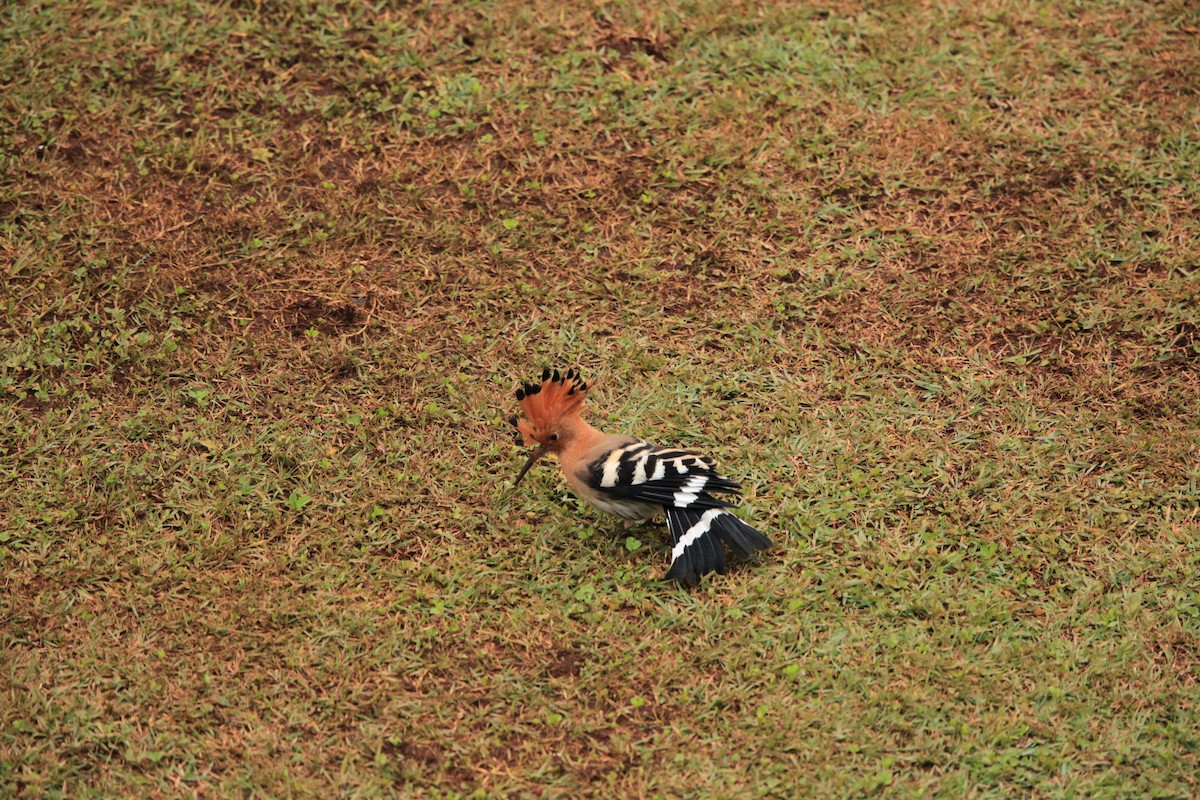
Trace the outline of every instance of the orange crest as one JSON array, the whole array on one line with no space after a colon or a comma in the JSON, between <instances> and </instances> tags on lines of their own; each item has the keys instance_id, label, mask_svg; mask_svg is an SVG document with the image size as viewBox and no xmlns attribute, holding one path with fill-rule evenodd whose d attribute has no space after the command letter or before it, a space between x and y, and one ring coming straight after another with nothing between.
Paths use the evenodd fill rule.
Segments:
<instances>
[{"instance_id":1,"label":"orange crest","mask_svg":"<svg viewBox=\"0 0 1200 800\"><path fill-rule=\"evenodd\" d=\"M544 441L550 430L565 416L578 413L582 405L588 386L582 379L578 370L571 368L561 375L557 369L546 368L542 374L540 383L529 383L516 390L515 394L525 418L511 420L524 437L527 444Z\"/></svg>"}]
</instances>

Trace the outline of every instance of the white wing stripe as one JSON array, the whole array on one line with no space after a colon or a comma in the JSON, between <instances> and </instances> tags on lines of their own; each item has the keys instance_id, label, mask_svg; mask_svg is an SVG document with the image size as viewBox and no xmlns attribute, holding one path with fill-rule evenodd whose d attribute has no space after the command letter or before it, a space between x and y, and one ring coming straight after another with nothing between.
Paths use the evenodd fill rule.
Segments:
<instances>
[{"instance_id":1,"label":"white wing stripe","mask_svg":"<svg viewBox=\"0 0 1200 800\"><path fill-rule=\"evenodd\" d=\"M645 482L647 478L646 471L646 466L652 454L652 450L647 448L638 459L636 463L632 480L632 484L640 484Z\"/></svg>"},{"instance_id":2,"label":"white wing stripe","mask_svg":"<svg viewBox=\"0 0 1200 800\"><path fill-rule=\"evenodd\" d=\"M707 477L703 475L696 475L687 480L680 490L675 493L674 498L674 506L682 508L686 508L697 499L700 492L708 481Z\"/></svg>"},{"instance_id":3,"label":"white wing stripe","mask_svg":"<svg viewBox=\"0 0 1200 800\"><path fill-rule=\"evenodd\" d=\"M618 481L619 467L627 447L619 447L611 451L605 460L603 467L603 472L600 486L610 488L616 486Z\"/></svg>"}]
</instances>

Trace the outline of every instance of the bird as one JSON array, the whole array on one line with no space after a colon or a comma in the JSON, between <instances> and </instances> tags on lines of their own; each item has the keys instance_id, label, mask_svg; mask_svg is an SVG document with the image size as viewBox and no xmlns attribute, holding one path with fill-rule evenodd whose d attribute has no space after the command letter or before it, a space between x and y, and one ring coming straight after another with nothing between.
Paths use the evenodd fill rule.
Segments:
<instances>
[{"instance_id":1,"label":"bird","mask_svg":"<svg viewBox=\"0 0 1200 800\"><path fill-rule=\"evenodd\" d=\"M666 580L695 588L705 574L726 571L725 545L741 560L773 546L770 539L729 511L728 503L716 495L737 495L741 485L717 471L714 459L680 448L659 446L630 435L606 435L581 418L588 386L577 369L545 369L535 382L526 383L514 391L522 416L513 415L508 421L517 429L517 444L536 445L513 483L514 489L539 459L548 454L556 455L564 477L578 495L599 510L630 520L645 520L664 513L673 544Z\"/></svg>"}]
</instances>

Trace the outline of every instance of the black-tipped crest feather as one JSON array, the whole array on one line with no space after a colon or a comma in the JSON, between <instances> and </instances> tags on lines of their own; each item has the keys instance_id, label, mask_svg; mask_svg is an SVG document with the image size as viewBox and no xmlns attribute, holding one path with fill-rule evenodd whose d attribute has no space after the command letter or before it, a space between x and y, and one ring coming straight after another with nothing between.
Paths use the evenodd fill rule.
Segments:
<instances>
[{"instance_id":1,"label":"black-tipped crest feather","mask_svg":"<svg viewBox=\"0 0 1200 800\"><path fill-rule=\"evenodd\" d=\"M579 370L573 367L563 372L557 368L545 367L541 374L541 381L525 383L514 394L521 405L522 419L520 426L528 425L528 429L523 428L527 437L543 441L543 436L549 436L551 427L565 414L579 412L586 386L581 380Z\"/></svg>"}]
</instances>

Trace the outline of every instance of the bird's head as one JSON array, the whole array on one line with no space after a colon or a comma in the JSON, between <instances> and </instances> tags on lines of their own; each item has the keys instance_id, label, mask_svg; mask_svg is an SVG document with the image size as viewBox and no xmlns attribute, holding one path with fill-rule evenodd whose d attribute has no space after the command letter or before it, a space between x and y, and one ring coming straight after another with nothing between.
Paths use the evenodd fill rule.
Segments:
<instances>
[{"instance_id":1,"label":"bird's head","mask_svg":"<svg viewBox=\"0 0 1200 800\"><path fill-rule=\"evenodd\" d=\"M509 422L515 426L525 445L536 445L514 483L515 487L536 461L548 453L559 453L573 437L579 422L584 396L588 387L574 367L562 374L556 369L547 369L542 373L540 382L525 384L516 390L515 395L520 405L522 417L513 416Z\"/></svg>"}]
</instances>

